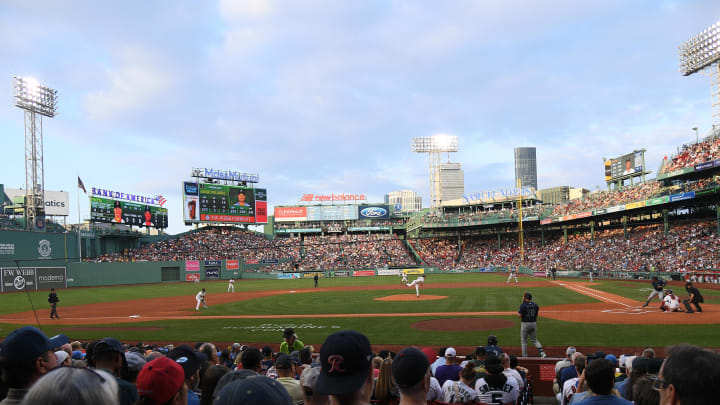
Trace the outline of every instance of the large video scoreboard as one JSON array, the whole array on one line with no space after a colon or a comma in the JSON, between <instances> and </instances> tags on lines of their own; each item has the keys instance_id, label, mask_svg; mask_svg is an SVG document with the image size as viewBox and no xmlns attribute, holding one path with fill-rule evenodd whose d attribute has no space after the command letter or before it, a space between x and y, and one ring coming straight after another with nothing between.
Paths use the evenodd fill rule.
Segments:
<instances>
[{"instance_id":1,"label":"large video scoreboard","mask_svg":"<svg viewBox=\"0 0 720 405\"><path fill-rule=\"evenodd\" d=\"M163 229L168 227L168 209L152 205L100 197L92 196L90 199L90 205L91 221L95 222L114 223L118 223L136 226L148 226Z\"/></svg>"},{"instance_id":2,"label":"large video scoreboard","mask_svg":"<svg viewBox=\"0 0 720 405\"><path fill-rule=\"evenodd\" d=\"M635 151L635 152L627 154L617 158L609 160L605 162L605 180L607 181L630 175L637 173L644 173L643 160L643 155L642 151Z\"/></svg>"},{"instance_id":3,"label":"large video scoreboard","mask_svg":"<svg viewBox=\"0 0 720 405\"><path fill-rule=\"evenodd\" d=\"M267 223L267 198L265 189L261 189L237 186L203 183L183 182L184 219L185 223L244 223L248 224Z\"/></svg>"}]
</instances>

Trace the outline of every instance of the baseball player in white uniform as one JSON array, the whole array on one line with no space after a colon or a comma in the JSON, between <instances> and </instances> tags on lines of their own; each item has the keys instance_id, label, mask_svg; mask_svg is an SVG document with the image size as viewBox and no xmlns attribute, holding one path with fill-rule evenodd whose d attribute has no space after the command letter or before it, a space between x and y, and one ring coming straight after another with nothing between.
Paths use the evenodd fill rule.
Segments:
<instances>
[{"instance_id":1,"label":"baseball player in white uniform","mask_svg":"<svg viewBox=\"0 0 720 405\"><path fill-rule=\"evenodd\" d=\"M669 312L677 312L681 311L679 297L675 296L672 290L668 289L664 298L663 299L663 305L661 306L661 310Z\"/></svg>"},{"instance_id":2,"label":"baseball player in white uniform","mask_svg":"<svg viewBox=\"0 0 720 405\"><path fill-rule=\"evenodd\" d=\"M406 273L403 271L401 271L401 278L402 276L401 283L403 285L407 285L408 282L407 273Z\"/></svg>"},{"instance_id":3,"label":"baseball player in white uniform","mask_svg":"<svg viewBox=\"0 0 720 405\"><path fill-rule=\"evenodd\" d=\"M196 302L197 302L195 310L199 312L200 305L202 304L204 308L208 309L208 307L205 300L206 295L206 291L204 287L200 292L197 293L196 298Z\"/></svg>"},{"instance_id":4,"label":"baseball player in white uniform","mask_svg":"<svg viewBox=\"0 0 720 405\"><path fill-rule=\"evenodd\" d=\"M200 282L199 274L197 274L197 277L193 279L194 284L199 284Z\"/></svg>"},{"instance_id":5,"label":"baseball player in white uniform","mask_svg":"<svg viewBox=\"0 0 720 405\"><path fill-rule=\"evenodd\" d=\"M425 280L424 276L422 275L421 275L412 282L406 285L409 287L413 287L414 286L416 290L416 296L419 297L419 286L423 285Z\"/></svg>"},{"instance_id":6,"label":"baseball player in white uniform","mask_svg":"<svg viewBox=\"0 0 720 405\"><path fill-rule=\"evenodd\" d=\"M516 283L518 283L517 274L517 267L512 267L512 265L509 269L509 275L507 280L506 283L509 283L512 277L513 278L514 278Z\"/></svg>"},{"instance_id":7,"label":"baseball player in white uniform","mask_svg":"<svg viewBox=\"0 0 720 405\"><path fill-rule=\"evenodd\" d=\"M235 290L234 287L234 279L230 279L229 281L227 293L233 292L233 294Z\"/></svg>"}]
</instances>

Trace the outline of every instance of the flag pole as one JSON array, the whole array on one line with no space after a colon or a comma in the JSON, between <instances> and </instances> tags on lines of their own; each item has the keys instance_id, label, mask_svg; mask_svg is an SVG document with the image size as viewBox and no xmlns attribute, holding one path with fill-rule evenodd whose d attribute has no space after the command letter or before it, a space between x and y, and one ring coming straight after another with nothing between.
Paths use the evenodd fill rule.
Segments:
<instances>
[{"instance_id":1,"label":"flag pole","mask_svg":"<svg viewBox=\"0 0 720 405\"><path fill-rule=\"evenodd\" d=\"M80 231L81 225L80 200L79 193L80 188L78 183L77 190L77 196L78 218L78 224L77 228L78 242L78 257L80 262L82 261L81 244L81 238L80 234L81 230ZM79 175L78 176L78 180L80 180Z\"/></svg>"}]
</instances>

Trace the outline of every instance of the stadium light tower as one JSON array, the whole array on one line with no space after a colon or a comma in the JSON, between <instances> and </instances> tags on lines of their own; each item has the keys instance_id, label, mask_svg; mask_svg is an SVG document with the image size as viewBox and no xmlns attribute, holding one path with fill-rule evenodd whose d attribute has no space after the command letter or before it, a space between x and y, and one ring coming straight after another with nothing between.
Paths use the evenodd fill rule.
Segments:
<instances>
[{"instance_id":1,"label":"stadium light tower","mask_svg":"<svg viewBox=\"0 0 720 405\"><path fill-rule=\"evenodd\" d=\"M713 116L719 124L720 122L720 21L719 21L679 46L680 66L680 71L684 76L688 76L694 73L705 70L711 75L712 91L712 100Z\"/></svg>"},{"instance_id":2,"label":"stadium light tower","mask_svg":"<svg viewBox=\"0 0 720 405\"><path fill-rule=\"evenodd\" d=\"M440 202L440 172L439 168L442 153L458 152L459 149L457 136L445 134L437 134L432 136L416 137L413 138L412 151L418 153L428 153L429 159L430 189L430 193L431 211L435 211L439 208Z\"/></svg>"},{"instance_id":3,"label":"stadium light tower","mask_svg":"<svg viewBox=\"0 0 720 405\"><path fill-rule=\"evenodd\" d=\"M25 140L26 199L25 206L26 227L30 229L35 228L44 228L44 173L42 120L43 116L51 118L55 115L57 103L57 91L46 86L40 84L34 79L15 76L13 82L15 105L24 110Z\"/></svg>"}]
</instances>

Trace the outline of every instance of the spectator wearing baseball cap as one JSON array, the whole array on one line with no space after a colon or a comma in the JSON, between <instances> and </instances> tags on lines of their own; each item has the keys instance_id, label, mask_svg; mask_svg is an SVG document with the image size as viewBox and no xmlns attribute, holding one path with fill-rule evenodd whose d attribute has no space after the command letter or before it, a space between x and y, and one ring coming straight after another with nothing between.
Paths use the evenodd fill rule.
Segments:
<instances>
[{"instance_id":1,"label":"spectator wearing baseball cap","mask_svg":"<svg viewBox=\"0 0 720 405\"><path fill-rule=\"evenodd\" d=\"M502 348L498 345L498 339L496 335L489 335L487 339L487 344L485 347L487 354L493 354L497 356L498 356L503 352Z\"/></svg>"},{"instance_id":2,"label":"spectator wearing baseball cap","mask_svg":"<svg viewBox=\"0 0 720 405\"><path fill-rule=\"evenodd\" d=\"M435 372L435 376L442 387L447 380L458 381L460 377L459 373L463 369L458 365L456 349L449 346L445 351L446 364L438 367Z\"/></svg>"},{"instance_id":3,"label":"spectator wearing baseball cap","mask_svg":"<svg viewBox=\"0 0 720 405\"><path fill-rule=\"evenodd\" d=\"M330 395L337 405L368 404L372 395L373 375L371 360L372 354L370 343L366 336L356 331L347 330L334 333L327 337L320 350L321 372L316 385L315 392L322 394Z\"/></svg>"},{"instance_id":4,"label":"spectator wearing baseball cap","mask_svg":"<svg viewBox=\"0 0 720 405\"><path fill-rule=\"evenodd\" d=\"M63 350L59 350L54 353L57 359L58 368L59 367L67 367L71 366L71 360L72 360L68 354L68 353Z\"/></svg>"},{"instance_id":5,"label":"spectator wearing baseball cap","mask_svg":"<svg viewBox=\"0 0 720 405\"><path fill-rule=\"evenodd\" d=\"M126 375L126 380L132 383L135 383L138 375L146 363L145 357L141 353L135 352L127 352L125 355L128 366L128 371Z\"/></svg>"},{"instance_id":6,"label":"spectator wearing baseball cap","mask_svg":"<svg viewBox=\"0 0 720 405\"><path fill-rule=\"evenodd\" d=\"M280 352L282 353L289 354L294 351L299 351L304 348L304 343L298 339L293 328L286 328L283 333L283 337L284 341L280 344Z\"/></svg>"},{"instance_id":7,"label":"spectator wearing baseball cap","mask_svg":"<svg viewBox=\"0 0 720 405\"><path fill-rule=\"evenodd\" d=\"M278 375L277 381L287 390L294 402L299 402L303 400L303 390L299 381L295 379L295 371L299 361L296 362L294 358L285 354L280 354L276 360L275 365Z\"/></svg>"},{"instance_id":8,"label":"spectator wearing baseball cap","mask_svg":"<svg viewBox=\"0 0 720 405\"><path fill-rule=\"evenodd\" d=\"M233 405L237 404L250 405L292 405L293 401L288 393L279 382L267 377L258 375L232 382L224 386L218 392L216 388L214 405Z\"/></svg>"},{"instance_id":9,"label":"spectator wearing baseball cap","mask_svg":"<svg viewBox=\"0 0 720 405\"><path fill-rule=\"evenodd\" d=\"M0 366L5 382L9 387L6 399L1 404L11 404L20 403L32 385L42 376L58 366L57 359L53 349L66 343L70 340L64 335L57 335L50 339L40 330L31 326L27 326L12 331L3 341L0 345Z\"/></svg>"},{"instance_id":10,"label":"spectator wearing baseball cap","mask_svg":"<svg viewBox=\"0 0 720 405\"><path fill-rule=\"evenodd\" d=\"M92 352L92 357L96 368L106 371L114 376L118 384L119 401L121 405L132 405L137 401L138 397L136 387L131 383L120 378L127 370L127 362L122 344L116 339L111 337L107 337L97 342L94 346Z\"/></svg>"},{"instance_id":11,"label":"spectator wearing baseball cap","mask_svg":"<svg viewBox=\"0 0 720 405\"><path fill-rule=\"evenodd\" d=\"M301 375L300 382L303 390L304 404L307 405L330 405L330 400L328 395L319 394L315 389L317 381L319 377L321 369L320 367L313 367L311 368L306 368Z\"/></svg>"},{"instance_id":12,"label":"spectator wearing baseball cap","mask_svg":"<svg viewBox=\"0 0 720 405\"><path fill-rule=\"evenodd\" d=\"M261 351L263 356L261 363L261 370L260 374L266 375L269 369L274 366L274 360L273 358L274 354L272 348L268 346L264 346Z\"/></svg>"},{"instance_id":13,"label":"spectator wearing baseball cap","mask_svg":"<svg viewBox=\"0 0 720 405\"><path fill-rule=\"evenodd\" d=\"M485 361L485 367L487 374L483 377L478 379L475 384L475 389L478 393L478 400L487 403L514 403L517 399L519 395L519 387L514 378L508 377L503 373L504 367L500 358L491 354Z\"/></svg>"},{"instance_id":14,"label":"spectator wearing baseball cap","mask_svg":"<svg viewBox=\"0 0 720 405\"><path fill-rule=\"evenodd\" d=\"M147 363L140 372L137 379L137 389L139 397L138 405L158 405L162 404L179 405L183 405L187 403L187 387L185 384L185 376L183 368L177 363L168 357L160 357Z\"/></svg>"},{"instance_id":15,"label":"spectator wearing baseball cap","mask_svg":"<svg viewBox=\"0 0 720 405\"><path fill-rule=\"evenodd\" d=\"M409 347L400 351L393 361L392 368L392 373L400 391L401 400L400 405L416 405L426 404L427 393L430 386L430 365L425 353L414 347Z\"/></svg>"},{"instance_id":16,"label":"spectator wearing baseball cap","mask_svg":"<svg viewBox=\"0 0 720 405\"><path fill-rule=\"evenodd\" d=\"M180 365L184 372L185 379L185 383L188 389L187 392L187 405L200 405L200 398L194 391L198 386L200 378L201 359L199 353L194 351L190 346L182 345L175 348L168 353L167 357L173 360Z\"/></svg>"},{"instance_id":17,"label":"spectator wearing baseball cap","mask_svg":"<svg viewBox=\"0 0 720 405\"><path fill-rule=\"evenodd\" d=\"M262 369L262 362L263 356L260 350L256 348L250 348L243 351L240 355L240 362L242 369L255 371L256 372L261 373Z\"/></svg>"}]
</instances>

